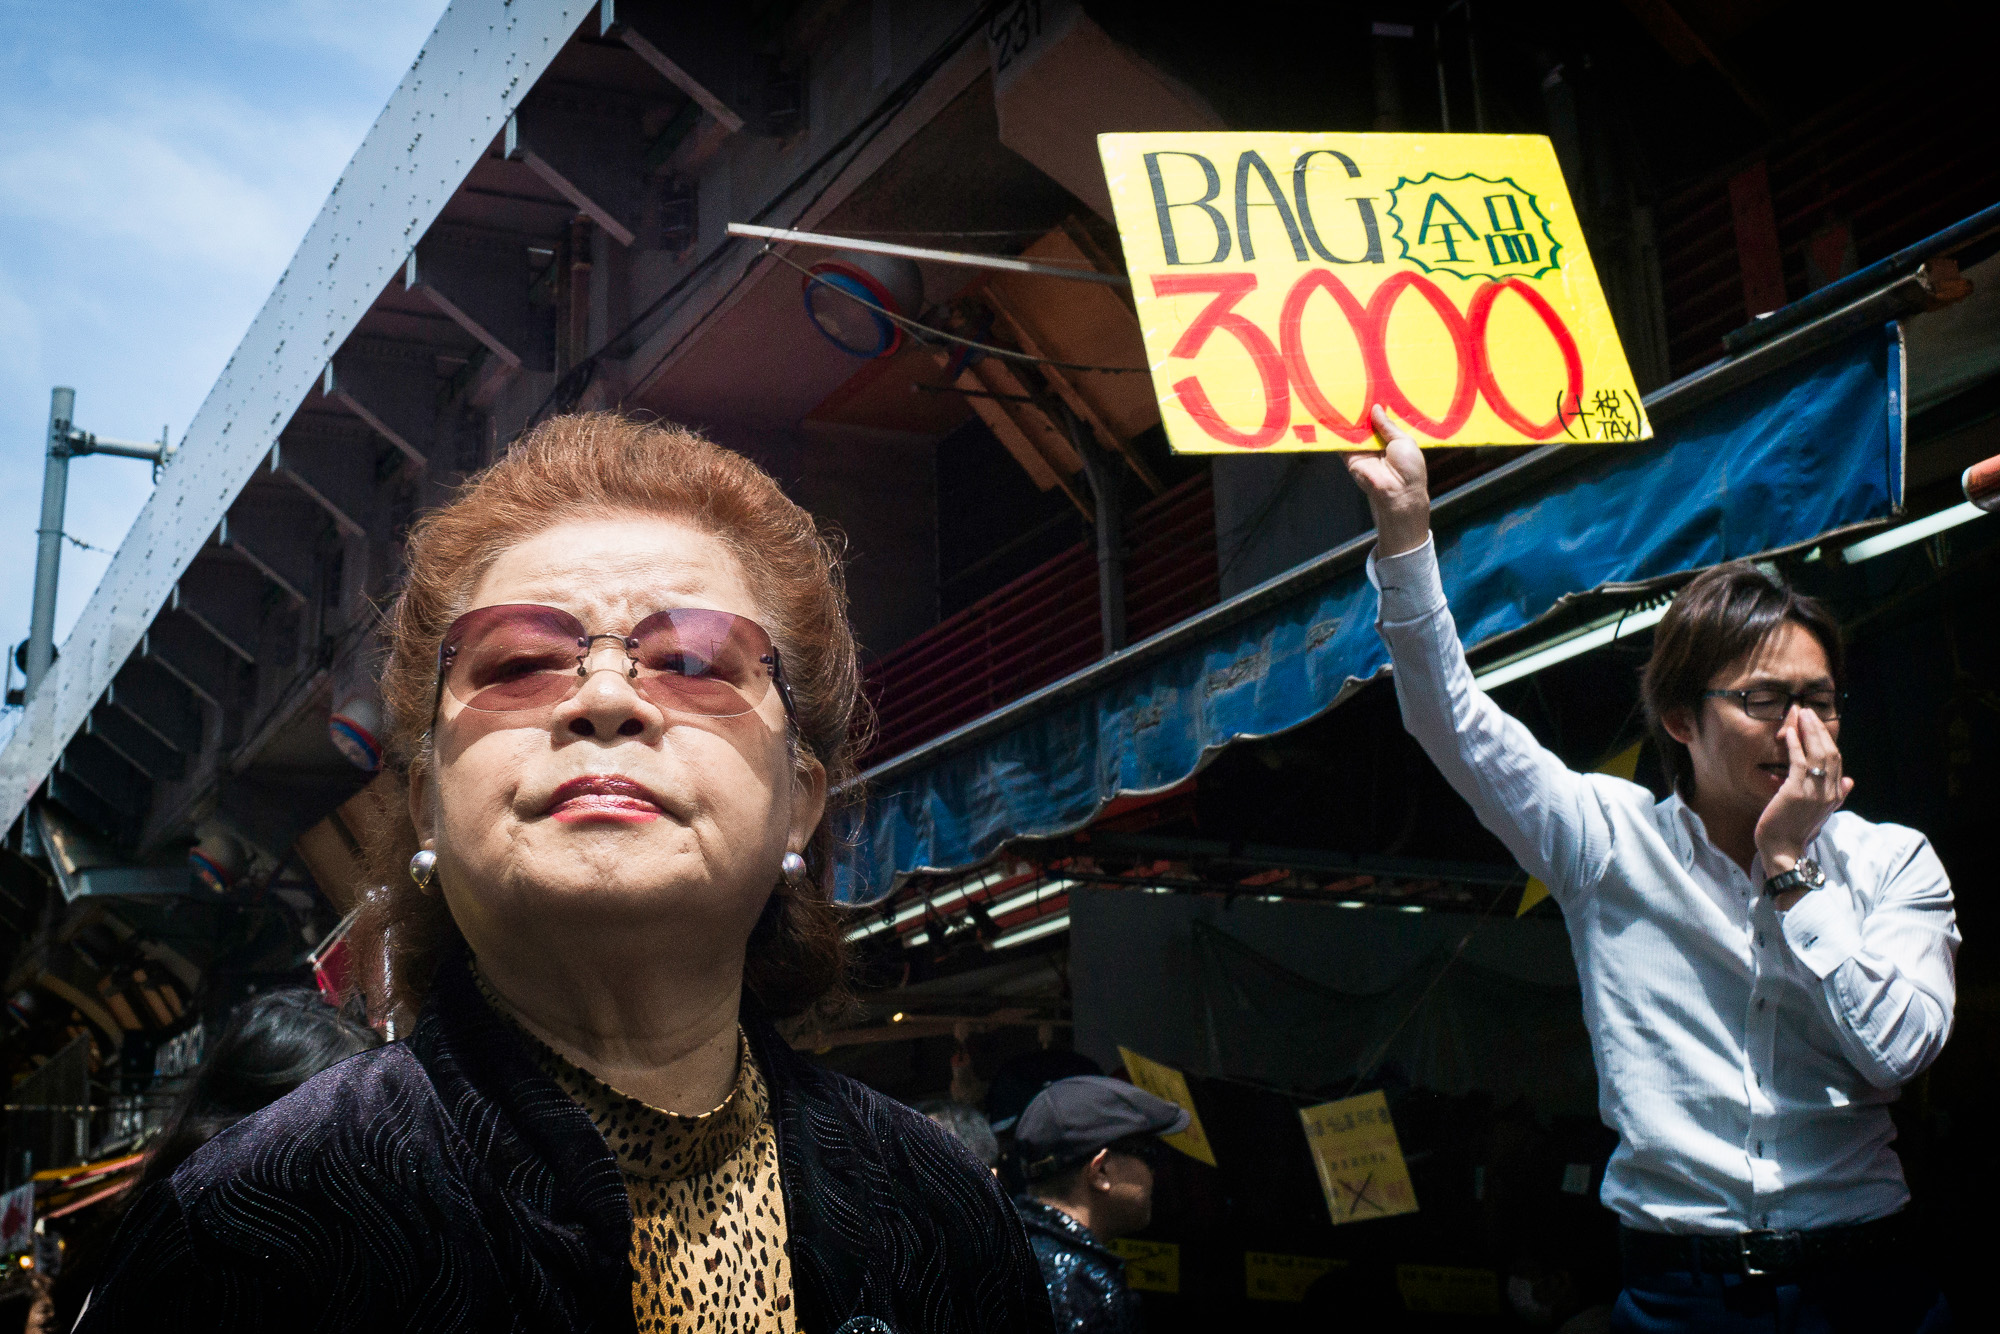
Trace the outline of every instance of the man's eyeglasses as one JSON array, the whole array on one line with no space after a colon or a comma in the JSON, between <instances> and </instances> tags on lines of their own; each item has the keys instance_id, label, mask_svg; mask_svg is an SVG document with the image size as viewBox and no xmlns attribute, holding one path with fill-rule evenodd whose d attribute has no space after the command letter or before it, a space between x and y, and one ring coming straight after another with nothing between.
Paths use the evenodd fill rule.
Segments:
<instances>
[{"instance_id":1,"label":"man's eyeglasses","mask_svg":"<svg viewBox=\"0 0 2000 1334\"><path fill-rule=\"evenodd\" d=\"M576 617L558 608L534 604L501 604L468 611L449 627L439 646L437 704L447 692L464 707L487 714L549 710L577 694L591 673L600 640L623 650L623 672L638 693L665 710L725 719L754 711L774 687L793 722L797 717L776 646L758 623L730 613L696 608L674 608L650 614L624 635L589 632Z\"/></svg>"},{"instance_id":2,"label":"man's eyeglasses","mask_svg":"<svg viewBox=\"0 0 2000 1334\"><path fill-rule=\"evenodd\" d=\"M1845 700L1845 692L1820 688L1799 692L1765 688L1742 690L1712 690L1704 692L1704 698L1726 698L1735 700L1748 716L1756 721L1783 722L1794 704L1811 711L1822 721L1833 721L1839 719Z\"/></svg>"}]
</instances>

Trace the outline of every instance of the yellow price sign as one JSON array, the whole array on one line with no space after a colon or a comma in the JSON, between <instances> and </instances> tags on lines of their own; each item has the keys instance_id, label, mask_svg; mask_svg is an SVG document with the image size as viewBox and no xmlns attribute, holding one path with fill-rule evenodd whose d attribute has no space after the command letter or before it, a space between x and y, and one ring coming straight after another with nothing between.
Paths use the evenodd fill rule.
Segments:
<instances>
[{"instance_id":1,"label":"yellow price sign","mask_svg":"<svg viewBox=\"0 0 2000 1334\"><path fill-rule=\"evenodd\" d=\"M1500 1285L1498 1273L1493 1270L1407 1264L1396 1267L1397 1284L1406 1308L1413 1313L1473 1316L1492 1316L1500 1314Z\"/></svg>"},{"instance_id":2,"label":"yellow price sign","mask_svg":"<svg viewBox=\"0 0 2000 1334\"><path fill-rule=\"evenodd\" d=\"M1210 1166L1217 1164L1184 1075L1179 1071L1148 1059L1121 1046L1119 1052L1129 1078L1136 1087L1185 1109L1191 1118L1188 1130L1160 1137L1166 1142L1189 1156Z\"/></svg>"},{"instance_id":3,"label":"yellow price sign","mask_svg":"<svg viewBox=\"0 0 2000 1334\"><path fill-rule=\"evenodd\" d=\"M1178 1244L1118 1237L1108 1242L1108 1247L1125 1261L1125 1281L1132 1289L1167 1293L1179 1293L1180 1254Z\"/></svg>"},{"instance_id":4,"label":"yellow price sign","mask_svg":"<svg viewBox=\"0 0 2000 1334\"><path fill-rule=\"evenodd\" d=\"M1372 448L1369 407L1379 403L1423 445L1476 445L1637 441L1652 434L1551 145L1545 136L1209 132L1104 134L1098 140L1169 444L1179 453L1289 452Z\"/></svg>"},{"instance_id":5,"label":"yellow price sign","mask_svg":"<svg viewBox=\"0 0 2000 1334\"><path fill-rule=\"evenodd\" d=\"M1347 1260L1274 1253L1245 1252L1246 1294L1252 1300L1302 1302L1314 1282L1333 1269L1346 1267Z\"/></svg>"},{"instance_id":6,"label":"yellow price sign","mask_svg":"<svg viewBox=\"0 0 2000 1334\"><path fill-rule=\"evenodd\" d=\"M1299 1110L1333 1223L1340 1224L1416 1212L1418 1205L1383 1092L1379 1091Z\"/></svg>"}]
</instances>

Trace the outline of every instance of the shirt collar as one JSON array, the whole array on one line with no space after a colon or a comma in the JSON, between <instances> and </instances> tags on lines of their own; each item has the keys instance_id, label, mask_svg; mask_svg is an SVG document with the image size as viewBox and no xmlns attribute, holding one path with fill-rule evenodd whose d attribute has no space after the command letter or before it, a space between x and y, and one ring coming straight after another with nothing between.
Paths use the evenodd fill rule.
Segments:
<instances>
[{"instance_id":1,"label":"shirt collar","mask_svg":"<svg viewBox=\"0 0 2000 1334\"><path fill-rule=\"evenodd\" d=\"M1661 800L1657 807L1668 816L1666 823L1678 858L1685 870L1692 870L1698 849L1706 847L1718 857L1725 856L1709 839L1702 818L1688 806L1676 792ZM1822 842L1827 836L1827 827L1823 825L1805 844L1805 854L1816 861L1823 860ZM1761 853L1757 866L1761 869Z\"/></svg>"},{"instance_id":2,"label":"shirt collar","mask_svg":"<svg viewBox=\"0 0 2000 1334\"><path fill-rule=\"evenodd\" d=\"M1659 802L1659 809L1667 815L1666 823L1676 855L1684 870L1692 870L1697 846L1707 842L1705 827L1699 816L1686 805L1678 793L1674 792Z\"/></svg>"}]
</instances>

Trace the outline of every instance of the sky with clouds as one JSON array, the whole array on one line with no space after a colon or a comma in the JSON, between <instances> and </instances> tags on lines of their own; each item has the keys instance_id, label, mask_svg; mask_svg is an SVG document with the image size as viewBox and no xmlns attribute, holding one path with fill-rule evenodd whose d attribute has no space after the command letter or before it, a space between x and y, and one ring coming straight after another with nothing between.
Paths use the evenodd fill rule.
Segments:
<instances>
[{"instance_id":1,"label":"sky with clouds","mask_svg":"<svg viewBox=\"0 0 2000 1334\"><path fill-rule=\"evenodd\" d=\"M50 388L60 383L77 390L76 424L105 437L157 439L164 424L177 442L348 161L445 8L444 0L0 0L0 640L11 646L27 636ZM95 456L72 462L66 531L104 554L65 544L56 625L60 644L151 488L144 462Z\"/></svg>"}]
</instances>

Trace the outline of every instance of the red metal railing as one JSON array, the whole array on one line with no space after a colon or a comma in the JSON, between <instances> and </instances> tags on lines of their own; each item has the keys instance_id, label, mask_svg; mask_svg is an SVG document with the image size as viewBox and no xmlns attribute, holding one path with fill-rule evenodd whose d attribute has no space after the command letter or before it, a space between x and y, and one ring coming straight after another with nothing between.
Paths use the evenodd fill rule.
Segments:
<instances>
[{"instance_id":1,"label":"red metal railing","mask_svg":"<svg viewBox=\"0 0 2000 1334\"><path fill-rule=\"evenodd\" d=\"M1805 247L1816 228L1833 217L1849 222L1860 264L1866 265L1993 202L2000 194L2000 157L1992 153L1981 114L1987 94L1960 77L1941 77L1927 68L1901 67L1786 134L1767 153L1770 192L1789 299L1807 294ZM1722 355L1721 336L1747 322L1725 172L1688 186L1662 200L1658 211L1659 245L1673 374L1682 375Z\"/></svg>"},{"instance_id":2,"label":"red metal railing","mask_svg":"<svg viewBox=\"0 0 2000 1334\"><path fill-rule=\"evenodd\" d=\"M1076 671L1102 655L1094 542L1077 544L870 665L865 686L878 714L878 732L863 767L885 760ZM1134 643L1216 603L1218 595L1212 492L1205 473L1152 499L1128 516L1125 572L1128 636Z\"/></svg>"}]
</instances>

